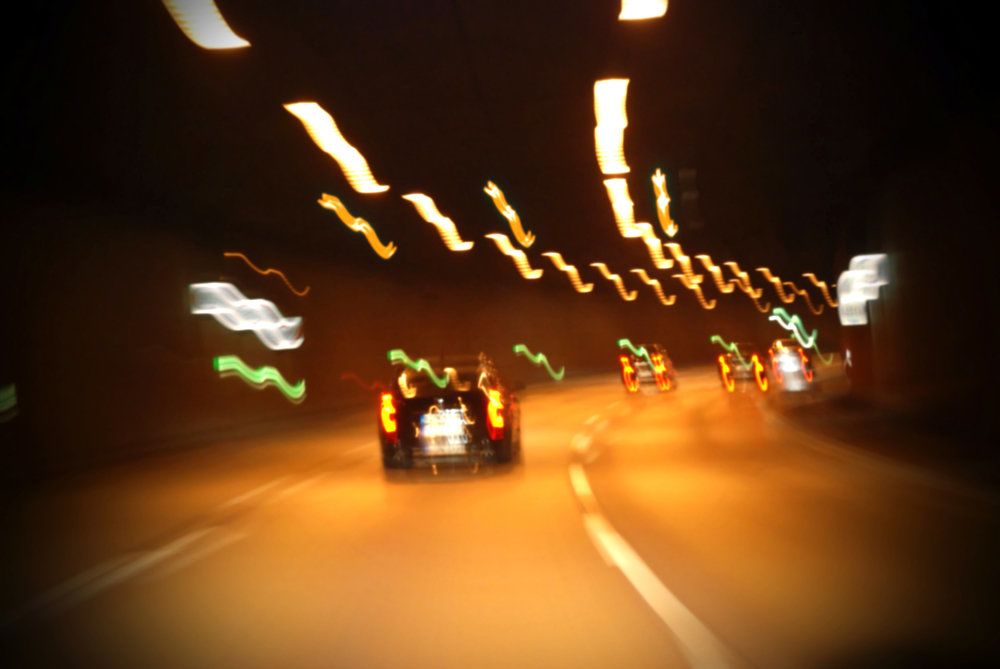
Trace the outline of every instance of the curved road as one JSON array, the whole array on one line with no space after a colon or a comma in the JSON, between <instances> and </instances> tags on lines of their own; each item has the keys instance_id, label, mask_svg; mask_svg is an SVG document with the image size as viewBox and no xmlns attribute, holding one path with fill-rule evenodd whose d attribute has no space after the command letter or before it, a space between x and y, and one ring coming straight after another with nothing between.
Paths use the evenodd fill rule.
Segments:
<instances>
[{"instance_id":1,"label":"curved road","mask_svg":"<svg viewBox=\"0 0 1000 669\"><path fill-rule=\"evenodd\" d=\"M5 536L16 538L3 572L4 640L24 665L163 667L498 666L634 667L711 666L809 667L970 664L997 654L993 623L1000 618L996 573L1000 549L1000 501L994 496L802 431L754 394L726 396L711 370L682 372L678 391L665 396L627 397L613 376L533 389L522 397L524 463L513 469L383 476L375 444L373 411L277 436L238 440L65 478L13 501L2 520Z\"/></svg>"}]
</instances>

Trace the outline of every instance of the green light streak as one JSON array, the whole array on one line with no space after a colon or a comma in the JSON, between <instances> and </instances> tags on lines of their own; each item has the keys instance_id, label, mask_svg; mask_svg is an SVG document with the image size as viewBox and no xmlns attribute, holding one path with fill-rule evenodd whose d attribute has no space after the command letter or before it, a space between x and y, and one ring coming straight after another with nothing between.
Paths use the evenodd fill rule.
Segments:
<instances>
[{"instance_id":1,"label":"green light streak","mask_svg":"<svg viewBox=\"0 0 1000 669\"><path fill-rule=\"evenodd\" d=\"M16 386L12 383L0 388L0 412L5 412L16 407L17 403Z\"/></svg>"},{"instance_id":2,"label":"green light streak","mask_svg":"<svg viewBox=\"0 0 1000 669\"><path fill-rule=\"evenodd\" d=\"M826 356L819 350L817 342L818 336L818 332L815 328L809 333L806 332L806 328L798 315L791 315L787 311L780 307L776 307L772 310L772 314L768 320L776 322L785 329L790 331L798 342L806 349L813 349L824 364L829 366L833 359L833 355Z\"/></svg>"},{"instance_id":3,"label":"green light streak","mask_svg":"<svg viewBox=\"0 0 1000 669\"><path fill-rule=\"evenodd\" d=\"M645 358L651 369L654 365L644 345L637 348L627 338L623 338L616 341L619 349L626 348L635 356Z\"/></svg>"},{"instance_id":4,"label":"green light streak","mask_svg":"<svg viewBox=\"0 0 1000 669\"><path fill-rule=\"evenodd\" d=\"M561 367L559 371L555 372L552 368L547 358L544 353L532 354L525 344L515 344L513 348L514 353L525 357L536 366L544 366L551 378L556 381L561 381L565 373L565 366Z\"/></svg>"},{"instance_id":5,"label":"green light streak","mask_svg":"<svg viewBox=\"0 0 1000 669\"><path fill-rule=\"evenodd\" d=\"M736 343L727 343L720 335L710 335L710 343L714 343L719 345L726 351L735 355L739 363L744 367L748 367L749 365L741 354Z\"/></svg>"},{"instance_id":6,"label":"green light streak","mask_svg":"<svg viewBox=\"0 0 1000 669\"><path fill-rule=\"evenodd\" d=\"M261 389L273 384L290 402L298 404L305 399L306 387L305 380L301 380L293 385L288 383L277 369L267 365L256 369L249 368L237 355L225 355L213 358L213 368L224 376L231 374L239 375L248 385Z\"/></svg>"},{"instance_id":7,"label":"green light streak","mask_svg":"<svg viewBox=\"0 0 1000 669\"><path fill-rule=\"evenodd\" d=\"M424 372L438 388L442 389L446 387L449 381L449 377L447 373L440 377L436 376L430 363L426 359L411 360L402 349L394 349L387 352L387 358L394 364L402 363L414 370L418 372Z\"/></svg>"}]
</instances>

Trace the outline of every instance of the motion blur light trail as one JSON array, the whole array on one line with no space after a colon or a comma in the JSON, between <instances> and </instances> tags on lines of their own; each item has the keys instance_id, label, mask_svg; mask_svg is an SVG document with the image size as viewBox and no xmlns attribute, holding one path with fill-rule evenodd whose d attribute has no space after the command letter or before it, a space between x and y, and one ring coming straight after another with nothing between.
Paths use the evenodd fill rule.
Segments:
<instances>
[{"instance_id":1,"label":"motion blur light trail","mask_svg":"<svg viewBox=\"0 0 1000 669\"><path fill-rule=\"evenodd\" d=\"M819 289L822 294L825 301L832 308L837 308L839 303L831 297L827 283L818 279L815 274L810 272L811 273L803 273L803 277L811 281L815 287Z\"/></svg>"},{"instance_id":2,"label":"motion blur light trail","mask_svg":"<svg viewBox=\"0 0 1000 669\"><path fill-rule=\"evenodd\" d=\"M668 7L668 0L622 0L620 13L618 17L619 21L631 21L653 19L663 17L667 11Z\"/></svg>"},{"instance_id":3,"label":"motion blur light trail","mask_svg":"<svg viewBox=\"0 0 1000 669\"><path fill-rule=\"evenodd\" d=\"M377 380L367 384L358 374L352 371L340 373L340 379L343 381L351 381L361 388L367 391L372 392L383 390L385 387L381 381Z\"/></svg>"},{"instance_id":4,"label":"motion blur light trail","mask_svg":"<svg viewBox=\"0 0 1000 669\"><path fill-rule=\"evenodd\" d=\"M234 331L251 331L271 350L283 350L299 348L304 338L299 333L302 321L301 317L284 317L273 303L264 299L247 299L233 284L221 282L208 282L189 285L189 292L191 299L191 313L197 315L210 315L227 328Z\"/></svg>"},{"instance_id":5,"label":"motion blur light trail","mask_svg":"<svg viewBox=\"0 0 1000 669\"><path fill-rule=\"evenodd\" d=\"M540 352L536 354L532 354L525 344L515 344L513 347L513 352L518 355L522 355L536 366L543 366L553 380L560 381L564 378L565 371L565 367L560 367L558 372L554 371L544 353Z\"/></svg>"},{"instance_id":6,"label":"motion blur light trail","mask_svg":"<svg viewBox=\"0 0 1000 669\"><path fill-rule=\"evenodd\" d=\"M343 137L331 115L315 102L300 102L283 105L285 109L298 118L303 124L309 135L319 148L331 156L339 165L349 183L355 191L367 194L385 192L390 186L377 183L363 155Z\"/></svg>"},{"instance_id":7,"label":"motion blur light trail","mask_svg":"<svg viewBox=\"0 0 1000 669\"><path fill-rule=\"evenodd\" d=\"M651 178L656 200L657 214L659 222L666 235L671 238L675 236L679 230L679 226L672 220L669 210L669 206L670 200L666 185L666 178L663 172L658 167ZM664 1L664 12L666 3Z\"/></svg>"},{"instance_id":8,"label":"motion blur light trail","mask_svg":"<svg viewBox=\"0 0 1000 669\"><path fill-rule=\"evenodd\" d=\"M722 275L721 269L718 265L714 264L710 256L706 254L695 255L696 259L700 260L712 277L720 293L725 294L731 293L736 289L734 284L739 282L735 280L726 283Z\"/></svg>"},{"instance_id":9,"label":"motion blur light trail","mask_svg":"<svg viewBox=\"0 0 1000 669\"><path fill-rule=\"evenodd\" d=\"M610 272L606 264L602 262L592 262L590 266L597 268L604 277L613 283L622 299L626 301L634 301L637 297L638 293L634 290L630 291L626 290L621 276L615 273Z\"/></svg>"},{"instance_id":10,"label":"motion blur light trail","mask_svg":"<svg viewBox=\"0 0 1000 669\"><path fill-rule=\"evenodd\" d=\"M645 244L652 263L658 269L669 269L673 267L674 259L666 258L663 252L663 244L656 235L651 225L644 222L639 222L635 226Z\"/></svg>"},{"instance_id":11,"label":"motion blur light trail","mask_svg":"<svg viewBox=\"0 0 1000 669\"><path fill-rule=\"evenodd\" d=\"M521 221L517 213L507 202L503 193L492 181L488 181L484 191L492 200L495 206L502 216L508 220L512 232L519 243L526 248L530 247L535 241L535 236L529 231L525 231Z\"/></svg>"},{"instance_id":12,"label":"motion blur light trail","mask_svg":"<svg viewBox=\"0 0 1000 669\"><path fill-rule=\"evenodd\" d=\"M616 342L619 349L627 349L635 356L644 358L649 363L650 367L653 367L653 362L646 348L643 346L636 347L628 338L621 338Z\"/></svg>"},{"instance_id":13,"label":"motion blur light trail","mask_svg":"<svg viewBox=\"0 0 1000 669\"><path fill-rule=\"evenodd\" d=\"M17 400L16 385L12 383L0 388L0 422L7 422L14 418L17 414Z\"/></svg>"},{"instance_id":14,"label":"motion blur light trail","mask_svg":"<svg viewBox=\"0 0 1000 669\"><path fill-rule=\"evenodd\" d=\"M594 287L594 283L588 283L584 284L581 280L577 269L574 265L566 264L559 252L545 252L540 255L548 256L557 269L566 273L575 290L580 293L588 293L592 291Z\"/></svg>"},{"instance_id":15,"label":"motion blur light trail","mask_svg":"<svg viewBox=\"0 0 1000 669\"><path fill-rule=\"evenodd\" d=\"M453 221L449 218L442 215L432 198L424 194L418 193L411 193L402 196L402 198L412 203L421 217L428 223L432 224L438 231L443 241L448 249L455 252L462 252L470 250L475 242L462 240Z\"/></svg>"},{"instance_id":16,"label":"motion blur light trail","mask_svg":"<svg viewBox=\"0 0 1000 669\"><path fill-rule=\"evenodd\" d=\"M772 309L772 313L768 320L776 322L783 328L792 332L796 340L805 348L814 350L819 358L825 365L829 365L833 360L833 355L824 355L818 347L818 332L815 328L808 334L804 325L799 316L789 314L786 310L780 307Z\"/></svg>"},{"instance_id":17,"label":"motion blur light trail","mask_svg":"<svg viewBox=\"0 0 1000 669\"><path fill-rule=\"evenodd\" d=\"M766 280L772 284L776 293L781 301L786 304L792 303L795 298L795 294L788 295L784 290L780 277L777 277L772 274L769 268L765 267L759 267L755 269L762 274Z\"/></svg>"},{"instance_id":18,"label":"motion blur light trail","mask_svg":"<svg viewBox=\"0 0 1000 669\"><path fill-rule=\"evenodd\" d=\"M395 254L397 248L393 242L386 245L381 242L372 226L363 218L352 216L340 199L335 196L324 193L317 202L324 208L334 212L348 228L363 235L375 253L383 259L387 260Z\"/></svg>"},{"instance_id":19,"label":"motion blur light trail","mask_svg":"<svg viewBox=\"0 0 1000 669\"><path fill-rule=\"evenodd\" d=\"M888 257L884 254L867 254L852 257L848 269L840 274L837 286L839 302L838 313L842 325L847 326L864 325L868 323L867 302L878 299L880 287L889 284L888 267Z\"/></svg>"},{"instance_id":20,"label":"motion blur light trail","mask_svg":"<svg viewBox=\"0 0 1000 669\"><path fill-rule=\"evenodd\" d=\"M305 400L306 393L306 384L304 379L290 385L276 368L269 366L265 366L255 369L249 367L236 355L224 355L213 358L213 367L224 378L231 376L237 376L242 379L248 384L260 390L270 385L278 389L291 403L298 404Z\"/></svg>"},{"instance_id":21,"label":"motion blur light trail","mask_svg":"<svg viewBox=\"0 0 1000 669\"><path fill-rule=\"evenodd\" d=\"M786 280L782 282L783 286L793 293L801 297L805 301L807 309L814 315L821 315L825 308L823 304L814 305L808 292L803 289L798 287L794 282Z\"/></svg>"},{"instance_id":22,"label":"motion blur light trail","mask_svg":"<svg viewBox=\"0 0 1000 669\"><path fill-rule=\"evenodd\" d=\"M623 178L611 178L603 180L611 204L615 220L621 235L626 238L633 238L642 236L642 230L637 228L634 217L634 204L629 194L627 180Z\"/></svg>"},{"instance_id":23,"label":"motion blur light trail","mask_svg":"<svg viewBox=\"0 0 1000 669\"><path fill-rule=\"evenodd\" d=\"M720 335L711 335L709 338L710 343L718 344L726 351L735 355L741 364L745 366L748 364L742 356L737 345L733 343L726 342Z\"/></svg>"},{"instance_id":24,"label":"motion blur light trail","mask_svg":"<svg viewBox=\"0 0 1000 669\"><path fill-rule=\"evenodd\" d=\"M213 0L163 0L164 5L177 25L190 40L203 49L214 50L250 47L250 43L238 35L230 28Z\"/></svg>"},{"instance_id":25,"label":"motion blur light trail","mask_svg":"<svg viewBox=\"0 0 1000 669\"><path fill-rule=\"evenodd\" d=\"M657 279L649 277L645 270L640 268L632 269L630 271L638 275L643 282L652 287L662 305L670 306L676 303L676 296L672 294L669 298L664 295L660 282Z\"/></svg>"},{"instance_id":26,"label":"motion blur light trail","mask_svg":"<svg viewBox=\"0 0 1000 669\"><path fill-rule=\"evenodd\" d=\"M518 249L514 248L507 237L500 233L490 233L484 237L492 239L500 251L511 258L523 278L530 280L534 280L540 278L543 273L543 269L536 269L531 267L524 252Z\"/></svg>"},{"instance_id":27,"label":"motion blur light trail","mask_svg":"<svg viewBox=\"0 0 1000 669\"><path fill-rule=\"evenodd\" d=\"M303 290L299 291L294 287L283 272L274 268L262 269L258 267L244 254L240 252L227 252L223 253L224 257L229 258L237 258L241 259L254 271L262 276L275 275L279 277L292 293L300 297L306 296L310 290L310 286L306 286Z\"/></svg>"},{"instance_id":28,"label":"motion blur light trail","mask_svg":"<svg viewBox=\"0 0 1000 669\"><path fill-rule=\"evenodd\" d=\"M683 274L675 274L671 277L678 279L685 287L694 292L699 303L705 310L713 310L717 305L717 300L713 298L712 300L706 300L700 286L690 277Z\"/></svg>"},{"instance_id":29,"label":"motion blur light trail","mask_svg":"<svg viewBox=\"0 0 1000 669\"><path fill-rule=\"evenodd\" d=\"M594 107L596 120L595 133L595 142L596 154L601 173L607 176L627 174L631 171L625 161L623 142L624 131L628 124L626 112L626 98L629 79L623 78L597 80L594 85Z\"/></svg>"},{"instance_id":30,"label":"motion blur light trail","mask_svg":"<svg viewBox=\"0 0 1000 669\"><path fill-rule=\"evenodd\" d=\"M428 377L438 388L442 388L446 387L449 381L449 377L448 370L451 368L446 368L441 376L437 376L429 362L425 359L419 359L415 361L409 358L403 349L393 349L387 352L388 359L394 364L403 364L419 373L425 373Z\"/></svg>"}]
</instances>

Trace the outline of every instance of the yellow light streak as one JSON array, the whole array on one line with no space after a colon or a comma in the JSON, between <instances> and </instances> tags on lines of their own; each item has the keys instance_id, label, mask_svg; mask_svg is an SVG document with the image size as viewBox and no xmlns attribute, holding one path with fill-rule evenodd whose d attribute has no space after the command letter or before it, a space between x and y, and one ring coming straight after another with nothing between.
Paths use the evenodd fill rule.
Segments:
<instances>
[{"instance_id":1,"label":"yellow light streak","mask_svg":"<svg viewBox=\"0 0 1000 669\"><path fill-rule=\"evenodd\" d=\"M651 225L644 222L636 223L636 229L640 231L640 235L646 245L651 261L657 269L668 269L672 268L674 264L674 260L670 258L666 258L663 252L663 244L656 235Z\"/></svg>"},{"instance_id":2,"label":"yellow light streak","mask_svg":"<svg viewBox=\"0 0 1000 669\"><path fill-rule=\"evenodd\" d=\"M507 202L503 193L495 183L488 181L483 191L492 199L495 206L502 216L508 220L512 232L515 238L520 244L526 248L530 247L535 242L535 236L529 231L525 231L517 213Z\"/></svg>"},{"instance_id":3,"label":"yellow light streak","mask_svg":"<svg viewBox=\"0 0 1000 669\"><path fill-rule=\"evenodd\" d=\"M630 291L626 290L621 276L615 273L610 272L606 264L602 262L591 262L590 266L597 268L604 277L613 283L622 299L626 301L633 301L637 298L638 292L634 290Z\"/></svg>"},{"instance_id":4,"label":"yellow light streak","mask_svg":"<svg viewBox=\"0 0 1000 669\"><path fill-rule=\"evenodd\" d=\"M338 163L348 182L356 192L369 194L387 191L390 186L377 183L363 155L343 137L331 115L315 102L297 102L282 106L301 121L309 135L318 147L332 157Z\"/></svg>"},{"instance_id":5,"label":"yellow light streak","mask_svg":"<svg viewBox=\"0 0 1000 669\"><path fill-rule=\"evenodd\" d=\"M819 303L818 307L814 305L808 292L804 289L800 288L792 281L783 281L782 283L784 287L803 298L809 311L814 315L821 315L824 309L824 305Z\"/></svg>"},{"instance_id":6,"label":"yellow light streak","mask_svg":"<svg viewBox=\"0 0 1000 669\"><path fill-rule=\"evenodd\" d=\"M596 123L595 130L595 143L597 159L602 175L619 175L629 173L630 169L625 161L623 143L624 131L627 126L626 101L628 78L597 80L594 85L594 99Z\"/></svg>"},{"instance_id":7,"label":"yellow light streak","mask_svg":"<svg viewBox=\"0 0 1000 669\"><path fill-rule=\"evenodd\" d=\"M199 47L210 50L241 48L249 47L250 43L235 33L227 23L213 0L163 0L164 5L178 26L187 37Z\"/></svg>"},{"instance_id":8,"label":"yellow light streak","mask_svg":"<svg viewBox=\"0 0 1000 669\"><path fill-rule=\"evenodd\" d=\"M657 216L660 224L665 233L671 238L675 236L679 230L677 224L671 219L669 209L670 198L666 186L666 179L664 174L658 167L651 178L655 196L656 196Z\"/></svg>"},{"instance_id":9,"label":"yellow light streak","mask_svg":"<svg viewBox=\"0 0 1000 669\"><path fill-rule=\"evenodd\" d=\"M540 278L543 273L543 269L535 269L531 267L524 252L518 249L514 248L509 239L501 233L493 233L485 235L485 237L492 239L500 251L511 258L523 278L530 280L534 280Z\"/></svg>"},{"instance_id":10,"label":"yellow light streak","mask_svg":"<svg viewBox=\"0 0 1000 669\"><path fill-rule=\"evenodd\" d=\"M838 308L838 302L831 297L828 286L827 286L826 282L819 280L814 273L805 273L801 276L810 280L813 284L816 287L820 290L826 303L832 308Z\"/></svg>"},{"instance_id":11,"label":"yellow light streak","mask_svg":"<svg viewBox=\"0 0 1000 669\"><path fill-rule=\"evenodd\" d=\"M693 272L690 257L685 254L680 244L673 242L669 242L664 244L674 257L679 265L686 279L686 283L699 284L703 281L704 276Z\"/></svg>"},{"instance_id":12,"label":"yellow light streak","mask_svg":"<svg viewBox=\"0 0 1000 669\"><path fill-rule=\"evenodd\" d=\"M566 273L575 290L580 293L590 293L594 287L594 283L583 283L580 278L577 268L573 265L566 263L559 252L545 252L540 255L548 257L557 269Z\"/></svg>"},{"instance_id":13,"label":"yellow light streak","mask_svg":"<svg viewBox=\"0 0 1000 669\"><path fill-rule=\"evenodd\" d=\"M662 305L670 306L676 303L676 295L665 296L660 283L657 279L649 277L644 269L639 268L629 270L638 275L643 282L652 287Z\"/></svg>"},{"instance_id":14,"label":"yellow light streak","mask_svg":"<svg viewBox=\"0 0 1000 669\"><path fill-rule=\"evenodd\" d=\"M663 17L667 11L668 7L668 0L622 0L620 13L618 17L619 21L629 21L653 19Z\"/></svg>"},{"instance_id":15,"label":"yellow light streak","mask_svg":"<svg viewBox=\"0 0 1000 669\"><path fill-rule=\"evenodd\" d=\"M377 255L387 260L396 252L397 248L393 242L383 244L370 224L364 219L352 216L340 199L334 196L324 193L317 202L324 208L334 212L343 223L350 229L363 235Z\"/></svg>"},{"instance_id":16,"label":"yellow light streak","mask_svg":"<svg viewBox=\"0 0 1000 669\"><path fill-rule=\"evenodd\" d=\"M773 275L768 267L759 267L755 269L762 274L766 280L772 284L781 302L788 304L792 303L796 297L794 293L790 295L785 292L781 279Z\"/></svg>"},{"instance_id":17,"label":"yellow light streak","mask_svg":"<svg viewBox=\"0 0 1000 669\"><path fill-rule=\"evenodd\" d=\"M420 193L411 193L402 196L402 198L411 202L415 207L420 216L427 222L436 227L444 243L449 250L456 252L462 252L470 250L475 242L462 240L453 221L449 218L442 215L431 197Z\"/></svg>"},{"instance_id":18,"label":"yellow light streak","mask_svg":"<svg viewBox=\"0 0 1000 669\"><path fill-rule=\"evenodd\" d=\"M697 282L690 281L690 278L683 274L675 274L671 277L678 279L685 287L694 292L699 303L705 310L711 310L715 308L717 304L717 300L713 298L712 300L706 300L700 287Z\"/></svg>"},{"instance_id":19,"label":"yellow light streak","mask_svg":"<svg viewBox=\"0 0 1000 669\"><path fill-rule=\"evenodd\" d=\"M734 283L739 283L734 280L730 282L726 282L722 275L721 268L713 262L710 256L706 254L700 254L695 256L696 259L700 260L712 277L720 293L727 294L732 293L735 289Z\"/></svg>"},{"instance_id":20,"label":"yellow light streak","mask_svg":"<svg viewBox=\"0 0 1000 669\"><path fill-rule=\"evenodd\" d=\"M616 223L622 236L626 238L640 237L643 233L636 225L634 217L634 206L629 194L627 181L623 178L611 178L603 180L612 207Z\"/></svg>"},{"instance_id":21,"label":"yellow light streak","mask_svg":"<svg viewBox=\"0 0 1000 669\"><path fill-rule=\"evenodd\" d=\"M727 261L722 264L728 267L736 278L738 287L744 292L755 299L759 299L762 295L763 290L755 288L751 285L749 274L741 269L739 265L734 261Z\"/></svg>"}]
</instances>

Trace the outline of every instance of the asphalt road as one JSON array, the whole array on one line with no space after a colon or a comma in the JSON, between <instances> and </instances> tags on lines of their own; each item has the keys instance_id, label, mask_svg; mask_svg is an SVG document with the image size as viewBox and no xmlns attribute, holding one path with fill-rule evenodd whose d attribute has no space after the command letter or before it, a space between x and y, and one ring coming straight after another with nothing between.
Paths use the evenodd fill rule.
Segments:
<instances>
[{"instance_id":1,"label":"asphalt road","mask_svg":"<svg viewBox=\"0 0 1000 669\"><path fill-rule=\"evenodd\" d=\"M725 395L711 369L681 373L677 390L665 396L627 397L614 376L531 389L522 399L524 461L518 468L383 475L375 441L374 412L345 417L326 425L165 455L61 479L13 499L5 510L1 530L10 538L1 575L5 655L20 665L156 667L406 667L962 666L998 657L995 623L999 619L1000 497L799 429L756 393Z\"/></svg>"}]
</instances>

